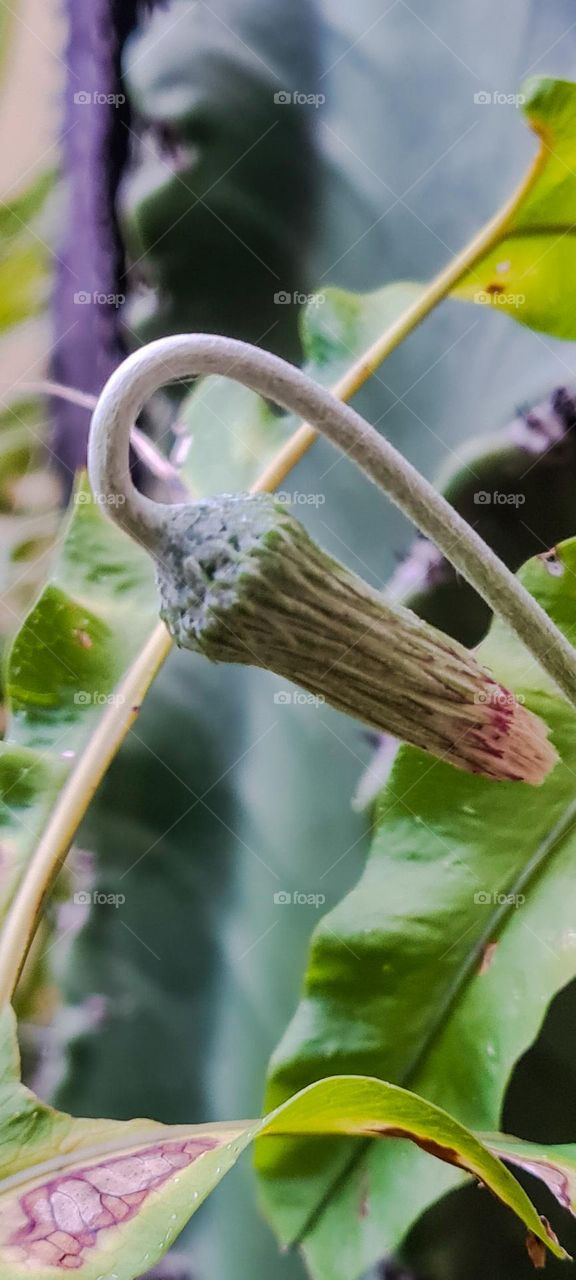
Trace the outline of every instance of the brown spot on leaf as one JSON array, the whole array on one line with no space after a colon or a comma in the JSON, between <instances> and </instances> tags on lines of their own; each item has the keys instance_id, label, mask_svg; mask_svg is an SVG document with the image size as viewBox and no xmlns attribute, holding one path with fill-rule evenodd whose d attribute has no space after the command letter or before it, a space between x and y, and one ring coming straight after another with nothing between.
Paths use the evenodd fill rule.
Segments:
<instances>
[{"instance_id":1,"label":"brown spot on leaf","mask_svg":"<svg viewBox=\"0 0 576 1280\"><path fill-rule=\"evenodd\" d=\"M431 1139L426 1138L411 1131L400 1128L382 1126L384 1127L371 1128L365 1131L377 1136L403 1138L411 1141L436 1158L453 1165L461 1166L459 1153L454 1149L438 1143Z\"/></svg>"},{"instance_id":2,"label":"brown spot on leaf","mask_svg":"<svg viewBox=\"0 0 576 1280\"><path fill-rule=\"evenodd\" d=\"M362 1171L360 1189L359 1217L362 1220L368 1217L370 1205L370 1193L368 1172L365 1166Z\"/></svg>"},{"instance_id":3,"label":"brown spot on leaf","mask_svg":"<svg viewBox=\"0 0 576 1280\"><path fill-rule=\"evenodd\" d=\"M487 285L486 292L490 295L499 295L503 293L504 289L503 285L499 282L492 282Z\"/></svg>"},{"instance_id":4,"label":"brown spot on leaf","mask_svg":"<svg viewBox=\"0 0 576 1280\"><path fill-rule=\"evenodd\" d=\"M478 972L479 976L484 975L489 970L498 944L494 941L486 944L483 949Z\"/></svg>"}]
</instances>

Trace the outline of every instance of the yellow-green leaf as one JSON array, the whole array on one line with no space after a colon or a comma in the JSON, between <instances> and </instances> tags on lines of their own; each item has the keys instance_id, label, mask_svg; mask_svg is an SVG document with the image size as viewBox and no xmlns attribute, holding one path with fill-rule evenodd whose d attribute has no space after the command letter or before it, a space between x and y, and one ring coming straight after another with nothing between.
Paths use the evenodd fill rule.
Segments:
<instances>
[{"instance_id":1,"label":"yellow-green leaf","mask_svg":"<svg viewBox=\"0 0 576 1280\"><path fill-rule=\"evenodd\" d=\"M576 339L576 316L570 286L576 270L576 83L546 78L534 78L523 86L523 110L529 124L540 141L541 159L536 179L518 208L504 237L490 253L466 275L455 291L456 296L504 311L523 324L565 339Z\"/></svg>"}]
</instances>

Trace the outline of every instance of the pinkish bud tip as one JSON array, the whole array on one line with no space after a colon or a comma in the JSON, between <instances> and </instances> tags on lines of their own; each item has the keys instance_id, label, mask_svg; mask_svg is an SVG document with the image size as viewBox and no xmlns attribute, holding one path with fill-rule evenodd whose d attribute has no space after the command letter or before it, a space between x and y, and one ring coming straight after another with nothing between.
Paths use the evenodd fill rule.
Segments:
<instances>
[{"instance_id":1,"label":"pinkish bud tip","mask_svg":"<svg viewBox=\"0 0 576 1280\"><path fill-rule=\"evenodd\" d=\"M485 691L477 696L479 716L475 725L471 724L465 730L460 723L461 735L456 737L447 757L457 766L502 781L522 781L532 785L541 785L560 758L548 737L548 727L541 718L528 710L516 696L497 683L490 680Z\"/></svg>"}]
</instances>

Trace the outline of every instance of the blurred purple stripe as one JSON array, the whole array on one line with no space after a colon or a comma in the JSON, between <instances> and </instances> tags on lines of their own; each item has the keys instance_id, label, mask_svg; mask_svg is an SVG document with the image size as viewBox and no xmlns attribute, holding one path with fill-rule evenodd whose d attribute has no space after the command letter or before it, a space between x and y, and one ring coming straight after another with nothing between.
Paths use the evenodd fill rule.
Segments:
<instances>
[{"instance_id":1,"label":"blurred purple stripe","mask_svg":"<svg viewBox=\"0 0 576 1280\"><path fill-rule=\"evenodd\" d=\"M84 392L97 393L124 353L121 318L122 298L126 292L124 252L118 230L115 207L117 187L127 158L129 112L120 77L120 55L124 41L136 22L139 0L66 0L68 22L67 69L63 110L61 155L66 187L66 212L60 240L53 308L54 348L50 374L55 380ZM89 414L79 405L53 400L53 449L70 484L75 470L85 462Z\"/></svg>"}]
</instances>

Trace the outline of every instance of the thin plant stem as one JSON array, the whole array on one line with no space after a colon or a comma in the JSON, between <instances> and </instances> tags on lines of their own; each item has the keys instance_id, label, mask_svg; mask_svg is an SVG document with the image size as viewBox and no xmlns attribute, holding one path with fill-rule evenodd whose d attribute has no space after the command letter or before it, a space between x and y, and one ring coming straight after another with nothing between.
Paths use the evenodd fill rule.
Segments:
<instances>
[{"instance_id":1,"label":"thin plant stem","mask_svg":"<svg viewBox=\"0 0 576 1280\"><path fill-rule=\"evenodd\" d=\"M332 387L332 394L338 399L348 403L381 365L426 317L505 236L520 206L540 176L549 159L548 149L541 143L527 174L509 199L456 257L423 289L421 293ZM301 459L317 438L317 433L311 425L304 423L293 434L258 478L252 492L272 491L280 485L288 473Z\"/></svg>"}]
</instances>

